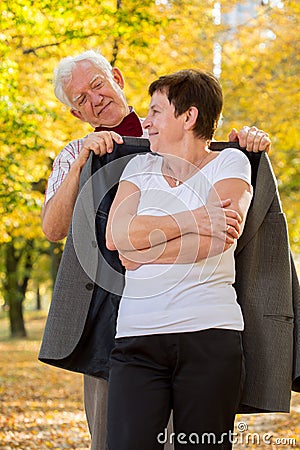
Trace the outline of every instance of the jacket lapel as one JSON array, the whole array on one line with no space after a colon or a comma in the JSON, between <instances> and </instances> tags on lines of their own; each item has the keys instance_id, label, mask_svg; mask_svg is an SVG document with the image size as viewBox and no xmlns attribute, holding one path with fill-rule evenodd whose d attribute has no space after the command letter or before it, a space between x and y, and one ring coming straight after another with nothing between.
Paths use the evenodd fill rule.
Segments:
<instances>
[{"instance_id":1,"label":"jacket lapel","mask_svg":"<svg viewBox=\"0 0 300 450\"><path fill-rule=\"evenodd\" d=\"M239 240L235 254L237 255L249 242L257 232L263 221L268 211L277 192L277 182L268 157L264 151L261 155L258 168L254 195L251 206L248 213L243 233Z\"/></svg>"},{"instance_id":2,"label":"jacket lapel","mask_svg":"<svg viewBox=\"0 0 300 450\"><path fill-rule=\"evenodd\" d=\"M71 229L74 248L78 259L82 267L91 280L95 281L97 268L98 250L96 243L95 224L95 212L93 194L93 185L91 176L92 166L92 161L93 153L91 152L87 162L83 168L80 179L79 193L75 205L72 220L72 225Z\"/></svg>"}]
</instances>

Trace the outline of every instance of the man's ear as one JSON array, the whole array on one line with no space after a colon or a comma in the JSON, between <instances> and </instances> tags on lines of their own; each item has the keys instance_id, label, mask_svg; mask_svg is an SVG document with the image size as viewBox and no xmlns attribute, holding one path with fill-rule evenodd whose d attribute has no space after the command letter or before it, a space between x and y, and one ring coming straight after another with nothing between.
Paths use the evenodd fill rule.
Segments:
<instances>
[{"instance_id":1,"label":"man's ear","mask_svg":"<svg viewBox=\"0 0 300 450\"><path fill-rule=\"evenodd\" d=\"M73 109L70 109L71 114L75 117L79 119L84 122L85 122L85 121L82 116L81 112L77 110L72 108Z\"/></svg>"},{"instance_id":2,"label":"man's ear","mask_svg":"<svg viewBox=\"0 0 300 450\"><path fill-rule=\"evenodd\" d=\"M121 72L118 68L114 67L112 70L112 72L114 80L119 86L122 90L124 88L125 82L123 76Z\"/></svg>"},{"instance_id":3,"label":"man's ear","mask_svg":"<svg viewBox=\"0 0 300 450\"><path fill-rule=\"evenodd\" d=\"M192 129L193 129L196 123L198 115L198 109L194 106L192 106L186 111L185 116L186 114L185 121L185 127L187 130Z\"/></svg>"}]
</instances>

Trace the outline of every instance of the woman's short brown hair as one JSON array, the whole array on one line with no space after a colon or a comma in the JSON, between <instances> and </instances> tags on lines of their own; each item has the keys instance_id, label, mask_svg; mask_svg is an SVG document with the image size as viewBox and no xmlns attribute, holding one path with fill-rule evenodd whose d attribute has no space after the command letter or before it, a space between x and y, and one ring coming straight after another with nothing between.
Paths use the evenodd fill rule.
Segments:
<instances>
[{"instance_id":1,"label":"woman's short brown hair","mask_svg":"<svg viewBox=\"0 0 300 450\"><path fill-rule=\"evenodd\" d=\"M217 78L212 73L191 69L178 71L170 75L162 76L150 84L148 93L152 96L157 90L166 94L170 103L174 105L175 111L175 118L186 112L192 105L198 109L198 117L193 131L196 136L202 139L211 140L217 127L218 121L222 110L223 100L222 88Z\"/></svg>"}]
</instances>

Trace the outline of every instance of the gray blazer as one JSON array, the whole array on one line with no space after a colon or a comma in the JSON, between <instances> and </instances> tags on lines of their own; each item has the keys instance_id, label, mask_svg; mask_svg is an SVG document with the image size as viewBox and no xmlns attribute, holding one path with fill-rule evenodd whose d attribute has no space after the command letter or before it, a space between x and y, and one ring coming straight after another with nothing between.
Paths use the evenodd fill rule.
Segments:
<instances>
[{"instance_id":1,"label":"gray blazer","mask_svg":"<svg viewBox=\"0 0 300 450\"><path fill-rule=\"evenodd\" d=\"M276 182L268 156L263 152L259 159L254 197L248 215L243 234L239 240L236 252L236 287L238 299L243 311L245 326L243 336L246 376L240 412L289 412L291 390L300 391L300 354L299 339L300 293L298 280L290 251L287 233L287 226L280 202ZM64 368L62 361L74 351L84 331L93 291L93 281L97 276L96 272L102 264L102 270L106 270L97 248L92 183L85 184L91 177L92 156L83 169L80 184L81 193L85 189L84 196L80 195L76 204L76 220L70 228L56 282L39 356L39 360ZM84 229L86 238L82 243L77 237ZM121 289L116 280L115 290ZM73 233L76 244L74 249Z\"/></svg>"},{"instance_id":2,"label":"gray blazer","mask_svg":"<svg viewBox=\"0 0 300 450\"><path fill-rule=\"evenodd\" d=\"M248 412L257 412L261 410L289 412L290 390L300 391L300 348L299 344L300 296L299 284L293 260L289 247L286 221L280 202L275 179L268 156L262 152L258 168L254 199L252 206L249 212L244 232L239 240L235 255L236 263L236 281L235 286L239 302L242 308L245 324L243 335L243 342L245 358L246 377L242 400L242 404L247 406Z\"/></svg>"}]
</instances>

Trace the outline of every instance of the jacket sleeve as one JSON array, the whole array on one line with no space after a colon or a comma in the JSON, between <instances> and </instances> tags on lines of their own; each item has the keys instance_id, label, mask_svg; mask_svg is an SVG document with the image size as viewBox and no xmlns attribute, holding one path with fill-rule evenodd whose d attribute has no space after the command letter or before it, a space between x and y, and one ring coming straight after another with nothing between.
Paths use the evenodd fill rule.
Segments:
<instances>
[{"instance_id":1,"label":"jacket sleeve","mask_svg":"<svg viewBox=\"0 0 300 450\"><path fill-rule=\"evenodd\" d=\"M292 283L293 304L294 314L294 346L293 369L293 378L292 389L297 392L300 392L300 291L299 282L293 258L292 254L291 256Z\"/></svg>"}]
</instances>

